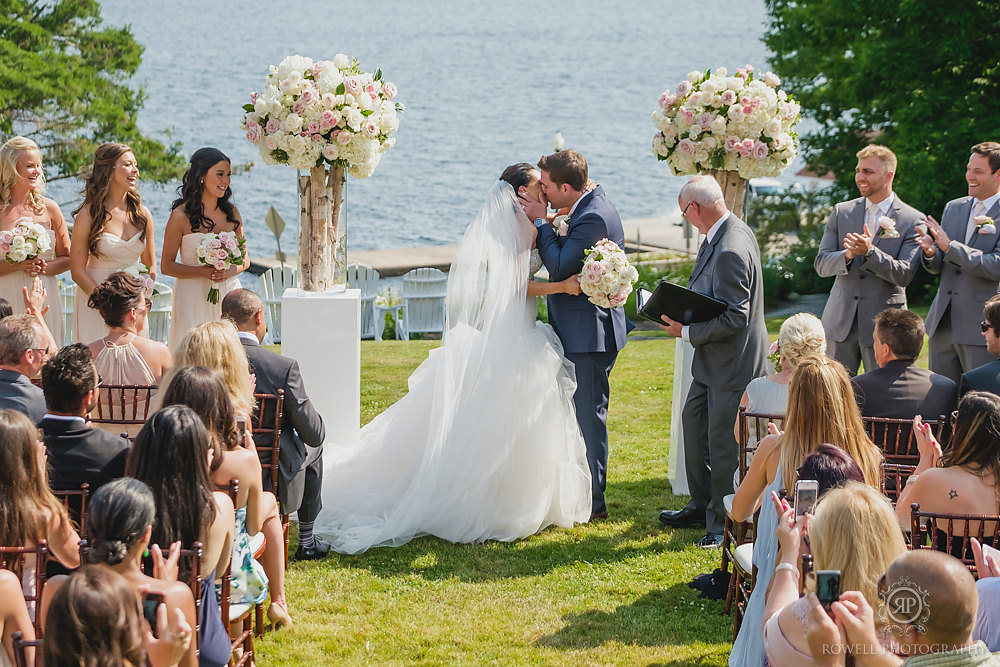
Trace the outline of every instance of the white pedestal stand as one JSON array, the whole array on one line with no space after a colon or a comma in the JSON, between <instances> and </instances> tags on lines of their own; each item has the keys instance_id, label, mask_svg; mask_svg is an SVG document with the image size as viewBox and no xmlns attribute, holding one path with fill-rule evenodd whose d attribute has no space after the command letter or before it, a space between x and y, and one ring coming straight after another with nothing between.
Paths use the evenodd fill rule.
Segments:
<instances>
[{"instance_id":1,"label":"white pedestal stand","mask_svg":"<svg viewBox=\"0 0 1000 667\"><path fill-rule=\"evenodd\" d=\"M335 445L352 445L357 442L360 426L360 338L361 290L349 289L336 292L309 292L295 288L285 289L282 299L282 354L298 361L306 390L314 406L323 418L326 431L326 442Z\"/></svg>"},{"instance_id":2,"label":"white pedestal stand","mask_svg":"<svg viewBox=\"0 0 1000 667\"><path fill-rule=\"evenodd\" d=\"M681 414L692 382L692 360L695 348L681 338L676 338L675 346L674 371L671 416L670 441L668 456L668 479L675 495L690 495L686 473L684 449L683 428Z\"/></svg>"}]
</instances>

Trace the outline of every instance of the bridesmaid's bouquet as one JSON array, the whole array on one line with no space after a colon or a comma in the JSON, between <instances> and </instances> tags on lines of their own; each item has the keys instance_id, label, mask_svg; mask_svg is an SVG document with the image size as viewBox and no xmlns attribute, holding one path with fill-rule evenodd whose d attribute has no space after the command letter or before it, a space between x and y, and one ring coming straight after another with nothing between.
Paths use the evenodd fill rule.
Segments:
<instances>
[{"instance_id":1,"label":"bridesmaid's bouquet","mask_svg":"<svg viewBox=\"0 0 1000 667\"><path fill-rule=\"evenodd\" d=\"M221 232L217 234L211 233L206 233L197 248L197 255L199 262L203 265L212 267L220 271L224 270L229 266L239 266L243 264L246 256L246 248L245 239L239 237L233 232ZM213 304L219 303L219 290L214 285L208 292L207 301Z\"/></svg>"},{"instance_id":2,"label":"bridesmaid's bouquet","mask_svg":"<svg viewBox=\"0 0 1000 667\"><path fill-rule=\"evenodd\" d=\"M40 255L51 249L51 243L48 231L44 226L33 222L28 218L21 218L15 224L11 231L0 231L0 251L6 262L13 264L35 259Z\"/></svg>"},{"instance_id":3,"label":"bridesmaid's bouquet","mask_svg":"<svg viewBox=\"0 0 1000 667\"><path fill-rule=\"evenodd\" d=\"M151 267L141 262L137 263L122 270L140 280L143 290L149 298L157 293L154 282L151 275Z\"/></svg>"},{"instance_id":4,"label":"bridesmaid's bouquet","mask_svg":"<svg viewBox=\"0 0 1000 667\"><path fill-rule=\"evenodd\" d=\"M586 256L580 276L581 289L589 298L590 302L600 307L609 308L623 306L638 278L638 272L629 262L626 255L617 244L608 239L603 239L585 252Z\"/></svg>"}]
</instances>

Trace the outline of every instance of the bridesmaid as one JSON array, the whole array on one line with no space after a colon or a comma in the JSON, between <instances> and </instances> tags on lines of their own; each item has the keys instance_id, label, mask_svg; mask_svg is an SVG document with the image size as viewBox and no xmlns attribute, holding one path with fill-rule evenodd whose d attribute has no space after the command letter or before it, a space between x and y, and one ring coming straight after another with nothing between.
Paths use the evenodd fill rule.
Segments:
<instances>
[{"instance_id":1,"label":"bridesmaid","mask_svg":"<svg viewBox=\"0 0 1000 667\"><path fill-rule=\"evenodd\" d=\"M23 313L23 287L31 290L35 276L40 276L46 292L46 305L48 309L44 317L54 340L61 344L63 340L63 317L57 275L69 269L70 240L65 221L59 206L51 199L44 197L45 183L40 150L34 141L16 135L0 147L0 231L10 231L20 219L27 218L47 228L52 247L45 255L34 260L11 264L0 258L0 296L6 299L14 308L15 313Z\"/></svg>"},{"instance_id":2,"label":"bridesmaid","mask_svg":"<svg viewBox=\"0 0 1000 667\"><path fill-rule=\"evenodd\" d=\"M140 261L151 268L151 278L155 279L155 252L152 214L142 202L137 189L139 173L136 159L130 147L120 143L105 143L96 149L92 171L85 183L84 200L74 213L75 219L74 232L70 250L70 267L73 279L77 286L74 306L73 340L87 344L104 336L107 328L100 314L88 306L89 294L112 273L131 267Z\"/></svg>"},{"instance_id":3,"label":"bridesmaid","mask_svg":"<svg viewBox=\"0 0 1000 667\"><path fill-rule=\"evenodd\" d=\"M231 266L222 271L200 264L197 257L197 248L203 237L208 233L233 232L240 238L245 237L240 213L231 202L230 175L230 159L218 149L205 147L198 150L191 156L191 165L184 175L179 191L180 197L173 202L172 211L166 225L161 260L161 273L177 278L173 291L172 316L169 338L169 348L174 350L187 331L201 322L221 319L221 302L228 292L241 287L237 275L249 267L248 252L242 266ZM213 286L219 290L219 303L213 304L207 301L208 292Z\"/></svg>"}]
</instances>

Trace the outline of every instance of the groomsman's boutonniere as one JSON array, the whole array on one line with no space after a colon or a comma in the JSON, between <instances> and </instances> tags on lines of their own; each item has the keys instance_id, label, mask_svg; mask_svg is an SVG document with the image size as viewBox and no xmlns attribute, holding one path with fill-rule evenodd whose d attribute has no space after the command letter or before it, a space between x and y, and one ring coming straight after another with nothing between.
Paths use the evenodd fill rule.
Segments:
<instances>
[{"instance_id":1,"label":"groomsman's boutonniere","mask_svg":"<svg viewBox=\"0 0 1000 667\"><path fill-rule=\"evenodd\" d=\"M554 218L551 224L557 236L566 236L568 232L568 228L570 223L570 215L559 215Z\"/></svg>"},{"instance_id":2,"label":"groomsman's boutonniere","mask_svg":"<svg viewBox=\"0 0 1000 667\"><path fill-rule=\"evenodd\" d=\"M897 231L895 221L887 216L880 216L878 219L878 224L880 228L880 236L887 239L892 238L897 238L900 236L898 230Z\"/></svg>"},{"instance_id":3,"label":"groomsman's boutonniere","mask_svg":"<svg viewBox=\"0 0 1000 667\"><path fill-rule=\"evenodd\" d=\"M975 216L973 221L977 228L977 233L984 235L993 235L998 232L993 219L987 216Z\"/></svg>"}]
</instances>

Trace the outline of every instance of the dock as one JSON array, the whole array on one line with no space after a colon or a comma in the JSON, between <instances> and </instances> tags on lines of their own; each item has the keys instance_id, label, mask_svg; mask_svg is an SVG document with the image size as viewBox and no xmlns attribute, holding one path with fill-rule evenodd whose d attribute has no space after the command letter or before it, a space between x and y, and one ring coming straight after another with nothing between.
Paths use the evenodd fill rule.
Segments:
<instances>
[{"instance_id":1,"label":"dock","mask_svg":"<svg viewBox=\"0 0 1000 667\"><path fill-rule=\"evenodd\" d=\"M374 268L384 277L400 276L415 268L430 267L448 271L458 249L458 245L447 245L371 250L348 250L348 263L369 265ZM685 237L684 226L679 215L624 220L623 225L627 252L657 252L670 251L693 254L697 249L699 240L697 231L692 229L689 238ZM280 264L275 258L252 258L250 272L257 274ZM296 256L289 255L285 264L297 265Z\"/></svg>"}]
</instances>

